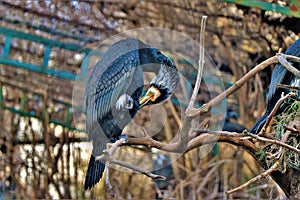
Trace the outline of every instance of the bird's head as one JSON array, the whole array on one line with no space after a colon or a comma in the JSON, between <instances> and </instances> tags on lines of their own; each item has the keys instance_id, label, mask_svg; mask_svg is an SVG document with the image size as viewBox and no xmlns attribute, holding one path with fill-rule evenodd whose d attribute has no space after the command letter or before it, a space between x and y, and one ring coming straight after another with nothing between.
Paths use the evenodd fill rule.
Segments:
<instances>
[{"instance_id":1,"label":"bird's head","mask_svg":"<svg viewBox=\"0 0 300 200\"><path fill-rule=\"evenodd\" d=\"M156 69L153 69L153 67L153 65L158 64L164 64L170 67L171 68L177 69L176 67L170 58L165 55L159 50L155 48L147 46L146 47L139 49L139 52L141 64L146 65L147 65L152 69L148 69L146 70L152 71L156 71ZM145 67L147 68L147 66Z\"/></svg>"},{"instance_id":2,"label":"bird's head","mask_svg":"<svg viewBox=\"0 0 300 200\"><path fill-rule=\"evenodd\" d=\"M173 63L170 58L169 58L163 54L158 50L154 48L150 48L147 50L151 51L148 54L149 57L143 60L147 59L147 61L152 61L148 63L151 64L155 64L159 66L158 71L153 79L150 83L150 85L146 93L140 100L140 107L146 106L147 105L156 104L162 102L166 100L170 97L172 92L176 87L179 81L179 75L177 67Z\"/></svg>"}]
</instances>

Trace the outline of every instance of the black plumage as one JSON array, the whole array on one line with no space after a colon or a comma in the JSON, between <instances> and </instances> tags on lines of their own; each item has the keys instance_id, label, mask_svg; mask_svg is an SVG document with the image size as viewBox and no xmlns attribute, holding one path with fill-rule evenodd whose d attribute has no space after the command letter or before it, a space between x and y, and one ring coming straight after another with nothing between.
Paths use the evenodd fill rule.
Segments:
<instances>
[{"instance_id":1,"label":"black plumage","mask_svg":"<svg viewBox=\"0 0 300 200\"><path fill-rule=\"evenodd\" d=\"M152 173L160 175L165 177L167 179L163 180L154 180L154 181L157 186L159 190L167 190L171 182L175 177L174 176L173 169L171 165L171 158L169 155L165 155L160 153L157 153L157 157L152 163ZM161 197L156 191L156 200L160 199L164 199L163 198L164 191L161 191L162 195Z\"/></svg>"},{"instance_id":2,"label":"black plumage","mask_svg":"<svg viewBox=\"0 0 300 200\"><path fill-rule=\"evenodd\" d=\"M107 143L118 140L124 128L131 120L135 115L139 109L146 105L157 103L167 100L176 86L179 80L179 76L177 68L169 58L156 49L136 39L130 38L118 42L110 47L96 65L87 84L85 94L86 120L86 128L89 135L89 139L93 141L93 149L89 164L84 187L87 189L91 188L101 179L105 166L103 162L94 159L96 156L100 156L105 148ZM145 96L141 100L144 85L143 74L144 71L151 71L157 73L151 82L148 90Z\"/></svg>"},{"instance_id":3,"label":"black plumage","mask_svg":"<svg viewBox=\"0 0 300 200\"><path fill-rule=\"evenodd\" d=\"M244 131L245 130L247 129L242 125L236 122L237 118L238 120L238 115L236 111L230 110L228 110L226 114L226 115L223 128L221 129L224 131L236 132L240 133Z\"/></svg>"},{"instance_id":4,"label":"black plumage","mask_svg":"<svg viewBox=\"0 0 300 200\"><path fill-rule=\"evenodd\" d=\"M287 89L278 87L275 85L279 83L281 84L293 86L298 87L300 86L300 80L290 72L283 66L281 64L277 64L274 69L272 74L271 81L269 88L267 105L266 110L264 114L255 124L250 131L251 133L258 134L262 128L266 121L269 115L278 101L281 97L283 93L286 94L291 91ZM293 43L286 51L285 54L299 57L300 55L300 39L299 39ZM300 69L300 64L296 62L291 63L295 68ZM285 107L283 106L278 109L276 114L279 114L283 112Z\"/></svg>"}]
</instances>

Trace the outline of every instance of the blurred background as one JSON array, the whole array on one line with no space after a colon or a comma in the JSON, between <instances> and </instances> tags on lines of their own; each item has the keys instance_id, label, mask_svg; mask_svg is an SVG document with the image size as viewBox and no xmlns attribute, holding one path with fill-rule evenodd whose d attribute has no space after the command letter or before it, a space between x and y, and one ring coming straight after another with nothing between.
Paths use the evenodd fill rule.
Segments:
<instances>
[{"instance_id":1,"label":"blurred background","mask_svg":"<svg viewBox=\"0 0 300 200\"><path fill-rule=\"evenodd\" d=\"M89 158L89 151L81 147L87 144L84 124L75 124L73 115L82 110L80 106L72 106L72 93L76 78L85 57L97 43L125 30L143 27L162 27L178 31L197 41L199 40L200 22L203 15L208 16L205 40L205 49L212 58L224 81L224 86L228 87L259 63L276 54L281 47L284 51L293 41L299 38L300 13L297 9L296 1L235 1L192 1L143 0L81 1L77 0L63 1L40 1L0 0L0 164L0 199L29 198L64 198L68 199L101 198L105 196L102 181L91 191L84 191L83 184ZM225 199L224 191L239 185L256 175L262 170L249 154L242 150L229 144L217 144L209 154L202 158L199 148L193 150L170 163L171 155L160 153L132 162L144 162L157 173L167 176L167 181L154 182L143 175L111 169L111 181L115 188L117 199L153 199L157 198L198 199ZM272 68L267 68L258 74L244 86L227 99L228 112L225 121L224 130L240 132L251 127L264 110L266 93L270 80ZM233 194L233 198L247 199L270 198L279 198L281 191L271 179L265 179L240 192ZM173 100L165 103L168 118L163 129L155 138L164 142L170 142L174 136L174 132L180 125L178 118L181 109ZM193 85L196 77L191 64L175 60L176 65L187 70L187 77ZM205 104L210 98L206 84L202 84L198 101ZM143 124L150 120L146 109L137 115L134 121L138 124ZM144 152L150 150L143 147L133 148L125 147L127 151Z\"/></svg>"}]
</instances>

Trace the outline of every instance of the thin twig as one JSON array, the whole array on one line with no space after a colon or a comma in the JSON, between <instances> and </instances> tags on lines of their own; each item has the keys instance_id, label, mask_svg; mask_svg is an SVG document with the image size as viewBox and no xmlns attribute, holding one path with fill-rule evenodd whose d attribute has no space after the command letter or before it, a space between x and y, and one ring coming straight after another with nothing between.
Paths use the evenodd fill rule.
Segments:
<instances>
[{"instance_id":1,"label":"thin twig","mask_svg":"<svg viewBox=\"0 0 300 200\"><path fill-rule=\"evenodd\" d=\"M149 138L128 138L128 143L124 144L127 145L142 145L147 147L150 148L154 147L163 151L177 153L182 153L180 146L180 141L178 141L171 143L167 144L159 141L157 141L152 138L148 137Z\"/></svg>"},{"instance_id":2,"label":"thin twig","mask_svg":"<svg viewBox=\"0 0 300 200\"><path fill-rule=\"evenodd\" d=\"M124 138L121 138L115 142L111 144L110 145L109 143L110 147L108 150L104 150L103 154L100 156L98 156L94 159L97 160L101 160L105 161L106 168L105 185L107 192L106 194L108 199L112 199L114 195L114 189L111 184L109 180L109 173L110 159L104 159L107 158L111 158L111 157L117 149L120 146L126 142Z\"/></svg>"},{"instance_id":3,"label":"thin twig","mask_svg":"<svg viewBox=\"0 0 300 200\"><path fill-rule=\"evenodd\" d=\"M300 129L298 129L294 127L287 126L283 126L284 128L285 129L291 131L291 132L300 134Z\"/></svg>"},{"instance_id":4,"label":"thin twig","mask_svg":"<svg viewBox=\"0 0 300 200\"><path fill-rule=\"evenodd\" d=\"M195 128L192 130L199 134L206 133L218 135L228 135L230 137L241 137L244 136L239 133L226 131L216 131L208 129L196 128Z\"/></svg>"},{"instance_id":5,"label":"thin twig","mask_svg":"<svg viewBox=\"0 0 300 200\"><path fill-rule=\"evenodd\" d=\"M242 139L245 135L238 133L223 131L218 131L218 134L201 133L201 134L195 133L196 136L198 134L198 136L188 140L187 146L183 149L185 151L183 152L182 152L180 146L180 142L175 142L167 144L159 141L157 141L151 138L128 138L128 143L124 144L127 145L141 145L145 146L149 148L153 147L161 150L164 151L177 153L185 153L193 149L202 145L214 143L219 142L225 142L239 146L243 146L244 148L249 150L249 151L254 153L258 150L254 143L249 140L244 140ZM190 135L184 132L183 132L184 135Z\"/></svg>"},{"instance_id":6,"label":"thin twig","mask_svg":"<svg viewBox=\"0 0 300 200\"><path fill-rule=\"evenodd\" d=\"M228 195L241 190L245 189L245 188L253 183L257 182L258 181L263 178L267 177L269 175L279 167L281 160L282 159L278 159L269 169L255 177L250 180L242 185L231 190L227 191L226 190L226 195Z\"/></svg>"},{"instance_id":7,"label":"thin twig","mask_svg":"<svg viewBox=\"0 0 300 200\"><path fill-rule=\"evenodd\" d=\"M290 93L286 95L278 100L268 117L263 127L259 133L258 135L262 135L266 136L266 129L271 121L271 120L276 113L280 105L287 99L293 96L297 96L297 94L295 93Z\"/></svg>"},{"instance_id":8,"label":"thin twig","mask_svg":"<svg viewBox=\"0 0 300 200\"><path fill-rule=\"evenodd\" d=\"M115 142L111 144L110 143L110 148L108 150L104 150L104 153L106 153L110 156L112 156L118 147L126 143L125 139L123 138L121 138ZM105 156L102 155L100 156L95 157L95 160L103 160L103 157Z\"/></svg>"},{"instance_id":9,"label":"thin twig","mask_svg":"<svg viewBox=\"0 0 300 200\"><path fill-rule=\"evenodd\" d=\"M186 113L190 113L194 108L193 107L195 100L196 100L199 89L201 82L203 68L204 62L204 38L205 24L207 16L203 16L202 19L202 23L201 27L200 38L199 65L197 78L196 83L197 86L194 87L193 94L190 100L188 108L186 109ZM182 122L182 128L180 129L179 136L179 141L174 143L176 144L177 142L177 152L178 150L180 154L186 152L189 140L189 134L188 134L191 127L192 118L191 118L186 114L183 119Z\"/></svg>"},{"instance_id":10,"label":"thin twig","mask_svg":"<svg viewBox=\"0 0 300 200\"><path fill-rule=\"evenodd\" d=\"M278 57L281 56L285 57L286 59L290 59L297 62L300 62L300 58L299 58L295 56L287 55L280 53L278 53L278 54L264 61L258 65L256 66L246 74L239 80L226 90L208 102L198 109L194 109L191 111L194 111L187 116L194 117L206 113L214 106L218 104L228 96L235 92L237 90L241 87L251 78L260 71L264 69L272 64L274 64L278 63Z\"/></svg>"},{"instance_id":11,"label":"thin twig","mask_svg":"<svg viewBox=\"0 0 300 200\"><path fill-rule=\"evenodd\" d=\"M118 147L124 144L126 144L126 142L124 138L122 138L113 143L109 149L104 151L104 152L101 156L97 156L96 159L97 160L101 160L106 161L106 167L108 168L111 163L119 165L133 170L141 173L151 178L159 180L163 180L167 179L163 176L154 174L146 170L136 166L130 164L113 158L112 156Z\"/></svg>"},{"instance_id":12,"label":"thin twig","mask_svg":"<svg viewBox=\"0 0 300 200\"><path fill-rule=\"evenodd\" d=\"M222 160L218 162L217 163L214 167L207 172L206 173L205 177L201 180L201 182L196 191L197 194L201 193L200 192L204 187L207 183L211 177L212 174L223 164L227 162L230 162L230 160L228 159L224 160Z\"/></svg>"},{"instance_id":13,"label":"thin twig","mask_svg":"<svg viewBox=\"0 0 300 200\"><path fill-rule=\"evenodd\" d=\"M161 190L159 188L157 183L153 182L153 186L157 196L158 196L159 199L162 199L163 198L163 194Z\"/></svg>"},{"instance_id":14,"label":"thin twig","mask_svg":"<svg viewBox=\"0 0 300 200\"><path fill-rule=\"evenodd\" d=\"M163 176L154 174L149 171L146 170L137 166L135 166L125 162L112 158L109 159L110 163L112 163L128 168L140 173L141 173L153 179L160 180L165 180L167 179Z\"/></svg>"},{"instance_id":15,"label":"thin twig","mask_svg":"<svg viewBox=\"0 0 300 200\"><path fill-rule=\"evenodd\" d=\"M263 137L257 136L259 135L253 134L248 132L247 135L260 141L266 142L278 145L293 151L299 154L300 156L300 150L296 148L285 143L278 140L270 139Z\"/></svg>"},{"instance_id":16,"label":"thin twig","mask_svg":"<svg viewBox=\"0 0 300 200\"><path fill-rule=\"evenodd\" d=\"M279 54L278 60L281 65L282 65L289 71L293 74L299 79L300 79L300 71L294 67L288 62L284 56L280 55Z\"/></svg>"},{"instance_id":17,"label":"thin twig","mask_svg":"<svg viewBox=\"0 0 300 200\"><path fill-rule=\"evenodd\" d=\"M196 102L197 97L200 87L202 78L204 63L205 63L204 56L205 49L204 46L204 42L206 22L207 16L203 16L202 19L201 23L200 38L199 52L198 69L197 79L195 85L192 96L189 103L188 107L186 111L188 114L193 110L195 109L194 106L195 100Z\"/></svg>"},{"instance_id":18,"label":"thin twig","mask_svg":"<svg viewBox=\"0 0 300 200\"><path fill-rule=\"evenodd\" d=\"M294 90L296 90L300 91L300 87L288 85L278 83L277 82L276 87L281 88L292 90L296 91Z\"/></svg>"},{"instance_id":19,"label":"thin twig","mask_svg":"<svg viewBox=\"0 0 300 200\"><path fill-rule=\"evenodd\" d=\"M282 152L284 149L284 147L280 146L279 150L273 154L270 154L270 153L274 147L275 146L272 146L270 152L268 152L265 153L267 154L269 153L270 155L269 154L268 159L279 159L280 155L281 157ZM291 133L290 131L286 131L286 132L281 139L281 141L282 143L286 143Z\"/></svg>"},{"instance_id":20,"label":"thin twig","mask_svg":"<svg viewBox=\"0 0 300 200\"><path fill-rule=\"evenodd\" d=\"M194 109L196 110L194 112L189 114L190 117L195 117L202 114L206 113L214 106L218 104L228 96L235 92L237 90L241 87L251 78L260 71L264 69L272 64L278 63L278 55L276 55L264 61L258 65L256 66L246 74L239 80L233 84L233 85L223 92L198 109Z\"/></svg>"},{"instance_id":21,"label":"thin twig","mask_svg":"<svg viewBox=\"0 0 300 200\"><path fill-rule=\"evenodd\" d=\"M118 147L121 146L121 145L126 143L126 142L125 138L120 138L120 139L113 143L110 148L108 152L110 156L112 156Z\"/></svg>"},{"instance_id":22,"label":"thin twig","mask_svg":"<svg viewBox=\"0 0 300 200\"><path fill-rule=\"evenodd\" d=\"M285 58L286 59L294 61L300 63L300 58L296 56L281 54L279 55L283 55Z\"/></svg>"}]
</instances>

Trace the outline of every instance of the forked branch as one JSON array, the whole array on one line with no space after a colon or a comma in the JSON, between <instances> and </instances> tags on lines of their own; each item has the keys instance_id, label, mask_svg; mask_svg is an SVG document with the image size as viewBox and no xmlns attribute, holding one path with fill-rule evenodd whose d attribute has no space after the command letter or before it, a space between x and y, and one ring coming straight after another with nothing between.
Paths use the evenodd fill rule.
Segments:
<instances>
[{"instance_id":1,"label":"forked branch","mask_svg":"<svg viewBox=\"0 0 300 200\"><path fill-rule=\"evenodd\" d=\"M284 154L284 149L288 149L300 154L300 150L287 144L283 141L279 141L273 138L266 138L264 134L256 135L249 133L244 134L224 131L213 131L206 129L198 129L192 128L191 123L192 119L206 113L214 106L218 104L241 87L251 78L259 72L269 66L276 63L281 62L284 66L288 66L287 69L291 69L286 59L290 59L297 62L300 62L300 58L294 56L286 55L279 53L256 66L230 87L201 107L197 109L193 107L198 94L201 83L202 74L204 65L204 33L206 16L204 16L202 20L200 39L199 62L198 74L195 87L187 109L186 114L183 118L182 123L177 120L178 125L182 127L179 133L179 139L173 142L168 144L158 141L157 141L150 137L144 138L128 138L128 143L120 142L115 144L105 153L99 158L118 165L123 166L144 174L154 179L164 179L163 176L153 174L146 170L112 158L113 154L118 147L122 145L142 145L150 148L154 147L163 151L181 153L185 153L202 145L219 142L225 142L233 144L237 146L241 146L254 156L259 150L253 139L270 143L275 144L281 147L280 155ZM226 193L229 194L238 191L246 187L250 184L268 175L278 168L281 159L277 159L276 163L263 173L239 187L229 191ZM265 125L262 130L262 133L265 133L267 125L275 114L278 106L286 99L295 95L292 92L278 102L270 115ZM175 110L173 109L173 114Z\"/></svg>"}]
</instances>

